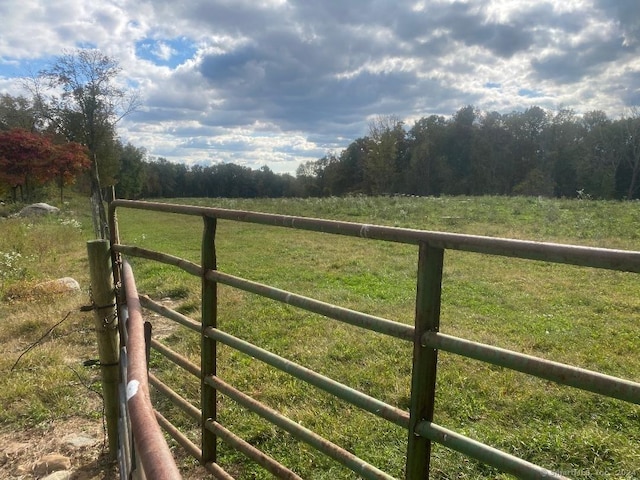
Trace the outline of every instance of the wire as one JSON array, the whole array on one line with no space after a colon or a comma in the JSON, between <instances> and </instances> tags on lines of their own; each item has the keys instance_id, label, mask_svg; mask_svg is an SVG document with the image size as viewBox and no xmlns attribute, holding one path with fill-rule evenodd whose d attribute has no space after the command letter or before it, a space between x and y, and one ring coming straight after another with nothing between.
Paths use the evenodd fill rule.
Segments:
<instances>
[{"instance_id":1,"label":"wire","mask_svg":"<svg viewBox=\"0 0 640 480\"><path fill-rule=\"evenodd\" d=\"M65 321L66 321L73 311L73 310L67 313L64 318L51 327L50 329L35 342L30 345L26 350L22 352L13 365L10 370L12 373L16 367L23 356L31 350L40 344L51 332Z\"/></svg>"}]
</instances>

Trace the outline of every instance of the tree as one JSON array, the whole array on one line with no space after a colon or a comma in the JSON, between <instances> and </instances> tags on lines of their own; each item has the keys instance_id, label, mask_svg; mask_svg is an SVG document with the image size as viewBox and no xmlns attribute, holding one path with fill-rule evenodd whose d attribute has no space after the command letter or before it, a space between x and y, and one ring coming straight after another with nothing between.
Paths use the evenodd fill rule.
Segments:
<instances>
[{"instance_id":1,"label":"tree","mask_svg":"<svg viewBox=\"0 0 640 480\"><path fill-rule=\"evenodd\" d=\"M258 170L254 172L254 182L256 185L256 196L260 198L267 198L282 197L284 184L280 181L280 177L273 172L269 167L265 165Z\"/></svg>"},{"instance_id":2,"label":"tree","mask_svg":"<svg viewBox=\"0 0 640 480\"><path fill-rule=\"evenodd\" d=\"M318 161L312 161L310 160L300 164L296 170L296 178L302 190L302 196L311 196L313 197L322 195L322 169L319 165L322 159Z\"/></svg>"},{"instance_id":3,"label":"tree","mask_svg":"<svg viewBox=\"0 0 640 480\"><path fill-rule=\"evenodd\" d=\"M116 126L119 121L137 107L137 99L134 95L117 86L116 80L121 71L117 61L93 49L64 52L50 68L41 72L40 78L44 80L53 92L46 99L37 89L38 102L43 106L45 115L49 122L70 141L76 141L87 147L91 161L91 186L95 235L100 238L108 238L108 225L102 195L100 180L111 158L107 152L114 152Z\"/></svg>"},{"instance_id":4,"label":"tree","mask_svg":"<svg viewBox=\"0 0 640 480\"><path fill-rule=\"evenodd\" d=\"M552 118L549 126L548 143L547 168L554 177L555 196L562 197L574 197L579 189L577 181L577 170L579 162L584 156L584 149L583 132L574 112L567 109L562 109Z\"/></svg>"},{"instance_id":5,"label":"tree","mask_svg":"<svg viewBox=\"0 0 640 480\"><path fill-rule=\"evenodd\" d=\"M447 124L444 117L435 115L418 119L408 133L408 151L409 163L406 174L406 188L409 193L421 195L439 195L442 191L443 184L447 183L450 176L450 170L446 164L443 154L445 143L445 135Z\"/></svg>"},{"instance_id":6,"label":"tree","mask_svg":"<svg viewBox=\"0 0 640 480\"><path fill-rule=\"evenodd\" d=\"M21 191L21 200L24 200L25 190L27 200L31 200L34 185L45 183L53 179L57 179L60 190L62 202L63 186L73 182L78 174L89 167L90 163L84 147L72 142L59 145L54 145L49 137L21 129L14 129L4 132L0 132L0 179L12 188L14 201L17 200L17 189Z\"/></svg>"},{"instance_id":7,"label":"tree","mask_svg":"<svg viewBox=\"0 0 640 480\"><path fill-rule=\"evenodd\" d=\"M67 143L53 146L52 153L52 160L49 167L50 174L56 178L60 192L60 202L64 202L63 192L64 186L69 185L74 183L79 173L90 170L91 164L86 147L74 142Z\"/></svg>"},{"instance_id":8,"label":"tree","mask_svg":"<svg viewBox=\"0 0 640 480\"><path fill-rule=\"evenodd\" d=\"M117 180L116 190L118 198L135 199L139 198L142 193L145 181L146 169L145 159L146 153L143 148L138 148L129 143L124 146L118 144L120 152L119 170Z\"/></svg>"},{"instance_id":9,"label":"tree","mask_svg":"<svg viewBox=\"0 0 640 480\"><path fill-rule=\"evenodd\" d=\"M397 178L399 171L398 166L406 150L404 143L405 132L403 126L403 122L393 116L381 116L372 121L369 125L369 146L364 166L364 177L370 192L375 195L379 194L390 193L397 184Z\"/></svg>"},{"instance_id":10,"label":"tree","mask_svg":"<svg viewBox=\"0 0 640 480\"><path fill-rule=\"evenodd\" d=\"M475 136L475 123L478 113L475 107L468 105L458 110L454 115L449 125L447 130L449 134L446 154L448 158L448 162L452 172L451 182L448 186L449 193L458 194L469 194L471 189L472 150Z\"/></svg>"},{"instance_id":11,"label":"tree","mask_svg":"<svg viewBox=\"0 0 640 480\"><path fill-rule=\"evenodd\" d=\"M32 192L34 185L47 180L47 159L51 156L52 144L48 139L42 136L23 129L14 129L0 133L0 179L11 187L14 201L17 201L17 192L19 188L22 201L26 192L27 201L31 199Z\"/></svg>"},{"instance_id":12,"label":"tree","mask_svg":"<svg viewBox=\"0 0 640 480\"><path fill-rule=\"evenodd\" d=\"M512 155L508 170L509 181L512 191L522 182L525 191L530 192L531 186L540 185L538 181L541 177L540 172L545 169L544 159L547 154L544 139L548 124L548 113L538 106L528 108L525 112L515 112L505 117L505 126L508 132L511 143L510 150ZM536 169L538 171L529 177L529 173ZM530 182L533 178L536 182Z\"/></svg>"},{"instance_id":13,"label":"tree","mask_svg":"<svg viewBox=\"0 0 640 480\"><path fill-rule=\"evenodd\" d=\"M625 169L629 177L625 196L627 200L631 200L636 196L640 179L640 109L633 107L629 115L625 116L620 120L620 124L623 136L622 142L624 149L623 161Z\"/></svg>"},{"instance_id":14,"label":"tree","mask_svg":"<svg viewBox=\"0 0 640 480\"><path fill-rule=\"evenodd\" d=\"M503 195L511 193L512 185L509 184L509 164L511 160L511 141L509 132L506 128L503 116L497 112L489 112L480 115L478 128L473 140L470 194L496 194Z\"/></svg>"},{"instance_id":15,"label":"tree","mask_svg":"<svg viewBox=\"0 0 640 480\"><path fill-rule=\"evenodd\" d=\"M586 112L582 117L580 125L583 131L584 138L582 142L585 154L581 161L576 165L578 188L596 198L615 198L615 181L617 166L619 162L619 156L618 151L613 133L612 122L607 116L605 112L599 111Z\"/></svg>"},{"instance_id":16,"label":"tree","mask_svg":"<svg viewBox=\"0 0 640 480\"><path fill-rule=\"evenodd\" d=\"M10 130L14 128L19 128L31 132L37 131L41 125L37 112L32 103L25 97L21 96L15 97L3 93L0 97L0 130Z\"/></svg>"}]
</instances>

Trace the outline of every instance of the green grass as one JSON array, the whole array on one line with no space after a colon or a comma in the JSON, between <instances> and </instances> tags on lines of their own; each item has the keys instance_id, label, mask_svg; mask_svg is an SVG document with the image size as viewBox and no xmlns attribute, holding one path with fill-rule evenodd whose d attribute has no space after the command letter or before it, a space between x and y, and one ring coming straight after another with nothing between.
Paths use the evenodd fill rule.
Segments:
<instances>
[{"instance_id":1,"label":"green grass","mask_svg":"<svg viewBox=\"0 0 640 480\"><path fill-rule=\"evenodd\" d=\"M637 275L459 252L445 253L441 332L640 381L640 301ZM435 422L573 478L640 478L640 408L449 354L439 354ZM640 250L640 203L491 197L469 198L356 197L351 198L248 200L201 199L188 201L194 204L443 231ZM417 248L410 246L220 220L217 232L217 258L219 270L411 325L414 316ZM411 345L227 287L219 286L219 324L222 329L401 408L410 406ZM219 374L224 380L393 475L403 477L407 432L224 346L219 349ZM78 208L79 229L51 218L34 224L12 218L1 223L0 252L20 252L3 271L0 312L19 317L0 328L0 341L10 347L12 357L2 361L2 372L8 370L21 348L38 338L61 314L48 311L56 302L37 308L19 296L26 286L60 275L62 265L86 279L85 242L90 222ZM81 412L87 403L66 364L83 353L92 339L74 332L74 322L44 346L27 355L16 371L0 379L0 422L6 426L37 425ZM222 424L308 479L357 478L353 474L221 395L218 416ZM200 218L118 209L122 242L159 250L199 262L203 222ZM170 297L185 314L199 321L199 281L176 268L131 258L139 291L157 299ZM436 444L432 456L432 479L510 478L497 471ZM157 354L152 355L152 371L199 406L199 383ZM238 478L272 478L266 472L221 443L219 463ZM176 327L162 341L199 364L200 337L183 327ZM199 429L167 401L153 395L159 408L197 443ZM52 239L41 246L31 238L34 230L40 238ZM57 312L86 300L75 297ZM87 382L92 372L79 371Z\"/></svg>"},{"instance_id":2,"label":"green grass","mask_svg":"<svg viewBox=\"0 0 640 480\"><path fill-rule=\"evenodd\" d=\"M466 338L640 381L640 302L637 275L449 251L445 258L441 331ZM435 421L441 425L576 478L634 478L640 476L640 413L636 407L444 353L440 354ZM216 251L220 270L326 301L409 324L413 321L417 251L414 247L264 226L219 221ZM195 204L425 229L639 250L640 204L527 198L380 198L356 197L347 199L193 200ZM220 290L219 325L224 330L399 407L408 409L412 351L409 345L223 286ZM223 379L397 477L403 477L406 432L223 346L220 351L219 374ZM224 397L220 399L220 419L223 424L307 478L355 478L351 474ZM122 239L198 261L202 220L121 209L119 214ZM176 289L188 300L192 318L197 318L198 281L171 268L134 260L138 289L159 298ZM433 451L432 478L503 478L507 476L437 445ZM269 478L268 474L222 444L219 463L241 478ZM178 334L171 341L198 362L198 336ZM180 389L180 374L161 371ZM197 432L186 419L182 425L197 439ZM194 403L198 401L196 386L189 387Z\"/></svg>"},{"instance_id":3,"label":"green grass","mask_svg":"<svg viewBox=\"0 0 640 480\"><path fill-rule=\"evenodd\" d=\"M38 218L0 218L0 343L4 349L0 361L0 426L13 430L36 428L46 429L53 422L78 417L100 421L101 411L95 407L100 404L98 395L88 389L99 389L99 374L97 370L83 367L83 360L97 357L91 314L78 311L81 306L89 302L88 266L85 243L91 236L91 221L87 212L88 200L75 198L65 205L57 205L61 210L61 214ZM81 284L82 292L64 294L35 291L34 286L42 282L64 276L72 276Z\"/></svg>"}]
</instances>

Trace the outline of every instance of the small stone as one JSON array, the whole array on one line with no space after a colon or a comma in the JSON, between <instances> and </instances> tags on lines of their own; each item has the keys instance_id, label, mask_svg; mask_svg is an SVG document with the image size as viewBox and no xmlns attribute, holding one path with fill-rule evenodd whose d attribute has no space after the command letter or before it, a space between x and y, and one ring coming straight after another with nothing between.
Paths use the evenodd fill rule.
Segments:
<instances>
[{"instance_id":1,"label":"small stone","mask_svg":"<svg viewBox=\"0 0 640 480\"><path fill-rule=\"evenodd\" d=\"M43 475L62 470L69 470L71 466L71 462L70 458L59 454L50 454L43 457L35 464L34 469L34 473L37 475Z\"/></svg>"},{"instance_id":2,"label":"small stone","mask_svg":"<svg viewBox=\"0 0 640 480\"><path fill-rule=\"evenodd\" d=\"M70 277L61 278L45 282L38 284L33 289L38 293L62 293L76 291L80 291L80 286L78 282L74 279Z\"/></svg>"},{"instance_id":3,"label":"small stone","mask_svg":"<svg viewBox=\"0 0 640 480\"><path fill-rule=\"evenodd\" d=\"M70 471L62 470L64 471L58 471L44 477L43 476L41 480L67 480L71 479L72 472Z\"/></svg>"},{"instance_id":4,"label":"small stone","mask_svg":"<svg viewBox=\"0 0 640 480\"><path fill-rule=\"evenodd\" d=\"M97 439L83 434L71 434L66 436L61 440L66 444L76 448L80 448L87 447L95 445L98 441Z\"/></svg>"}]
</instances>

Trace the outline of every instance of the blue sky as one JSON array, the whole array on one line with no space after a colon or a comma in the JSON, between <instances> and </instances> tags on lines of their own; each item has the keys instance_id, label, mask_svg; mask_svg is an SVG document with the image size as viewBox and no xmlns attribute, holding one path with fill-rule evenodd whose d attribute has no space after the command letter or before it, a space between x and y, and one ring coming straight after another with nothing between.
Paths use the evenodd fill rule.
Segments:
<instances>
[{"instance_id":1,"label":"blue sky","mask_svg":"<svg viewBox=\"0 0 640 480\"><path fill-rule=\"evenodd\" d=\"M65 49L92 46L120 62L123 84L136 85L143 107L118 125L122 139L170 161L207 164L230 161L254 168L267 165L276 172L293 172L301 162L318 159L330 151L339 151L356 138L367 134L369 123L379 115L393 115L404 120L409 128L420 117L435 114L448 116L469 103L482 110L505 113L535 105L552 110L569 107L579 113L600 109L615 117L640 104L640 2L633 0L474 0L459 1L349 0L313 2L302 0L192 0L184 3L165 0L107 0L103 2L31 0L3 0L0 4L3 29L0 35L0 93L22 94L22 77L38 71Z\"/></svg>"},{"instance_id":2,"label":"blue sky","mask_svg":"<svg viewBox=\"0 0 640 480\"><path fill-rule=\"evenodd\" d=\"M165 66L174 69L193 57L197 51L197 46L194 41L185 36L181 36L176 38L161 38L145 37L135 42L135 55L142 60L161 66Z\"/></svg>"}]
</instances>

